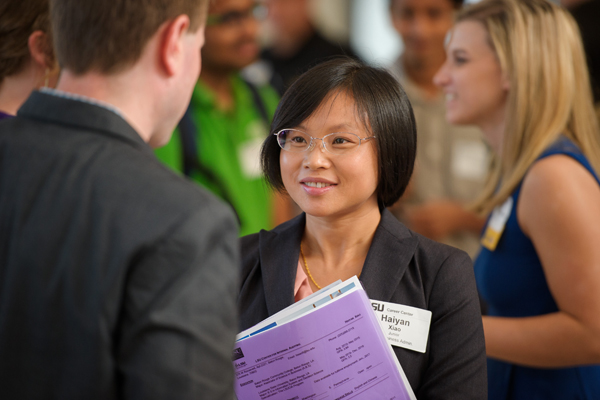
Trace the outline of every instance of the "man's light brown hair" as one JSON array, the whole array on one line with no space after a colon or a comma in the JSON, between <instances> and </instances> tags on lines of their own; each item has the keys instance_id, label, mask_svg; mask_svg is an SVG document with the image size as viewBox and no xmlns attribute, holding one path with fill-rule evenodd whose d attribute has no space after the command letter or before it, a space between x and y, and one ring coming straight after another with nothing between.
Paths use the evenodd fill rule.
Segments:
<instances>
[{"instance_id":1,"label":"man's light brown hair","mask_svg":"<svg viewBox=\"0 0 600 400\"><path fill-rule=\"evenodd\" d=\"M30 53L28 43L29 36L35 31L39 30L47 34L48 41L44 49L49 61L53 60L53 53L51 43L51 38L48 0L30 0L12 1L4 0L0 2L0 84L7 77L17 74L22 71L30 57Z\"/></svg>"},{"instance_id":2,"label":"man's light brown hair","mask_svg":"<svg viewBox=\"0 0 600 400\"><path fill-rule=\"evenodd\" d=\"M54 29L54 40L57 59L61 67L77 75L93 71L104 74L113 74L124 70L138 61L147 43L162 24L183 14L188 15L190 19L190 32L196 32L205 22L209 0L50 0L51 19Z\"/></svg>"}]
</instances>

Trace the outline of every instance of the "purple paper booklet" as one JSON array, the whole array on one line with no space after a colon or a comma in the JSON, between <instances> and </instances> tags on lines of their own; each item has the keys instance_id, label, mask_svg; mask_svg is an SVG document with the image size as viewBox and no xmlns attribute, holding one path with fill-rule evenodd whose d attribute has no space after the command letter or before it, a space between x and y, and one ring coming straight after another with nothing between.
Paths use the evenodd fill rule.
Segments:
<instances>
[{"instance_id":1,"label":"purple paper booklet","mask_svg":"<svg viewBox=\"0 0 600 400\"><path fill-rule=\"evenodd\" d=\"M385 339L364 289L358 288L338 297L311 312L284 324L237 342L234 351L234 365L236 377L235 390L239 400L293 399L328 400L352 399L411 400L416 399L390 346Z\"/></svg>"}]
</instances>

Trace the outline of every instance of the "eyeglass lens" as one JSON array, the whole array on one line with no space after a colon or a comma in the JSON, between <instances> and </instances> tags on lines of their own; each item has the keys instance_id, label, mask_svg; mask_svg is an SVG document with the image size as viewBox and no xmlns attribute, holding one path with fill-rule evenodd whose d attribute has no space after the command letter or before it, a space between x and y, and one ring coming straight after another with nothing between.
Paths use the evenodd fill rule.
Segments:
<instances>
[{"instance_id":1,"label":"eyeglass lens","mask_svg":"<svg viewBox=\"0 0 600 400\"><path fill-rule=\"evenodd\" d=\"M326 150L333 154L343 154L356 150L360 144L360 138L355 134L347 132L334 133L326 135L324 138L312 138L313 142L311 144L311 137L307 134L301 131L295 130L281 130L277 136L278 142L281 148L287 151L296 152L302 152L307 150L312 146L317 145L316 140L323 140Z\"/></svg>"}]
</instances>

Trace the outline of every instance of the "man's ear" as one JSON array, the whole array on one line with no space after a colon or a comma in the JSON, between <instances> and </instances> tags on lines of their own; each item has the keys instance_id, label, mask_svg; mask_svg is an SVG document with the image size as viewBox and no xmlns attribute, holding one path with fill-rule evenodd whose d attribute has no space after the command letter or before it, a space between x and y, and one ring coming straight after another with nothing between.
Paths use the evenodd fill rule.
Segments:
<instances>
[{"instance_id":1,"label":"man's ear","mask_svg":"<svg viewBox=\"0 0 600 400\"><path fill-rule=\"evenodd\" d=\"M159 52L160 63L168 76L172 76L178 72L184 59L184 45L183 40L188 31L190 25L190 21L188 15L181 15L166 23L163 29L162 35L162 39Z\"/></svg>"},{"instance_id":2,"label":"man's ear","mask_svg":"<svg viewBox=\"0 0 600 400\"><path fill-rule=\"evenodd\" d=\"M51 58L49 49L52 44L48 42L49 38L43 31L37 30L30 35L28 39L28 46L30 54L34 62L38 64L42 69L47 69L45 68L54 69L54 62Z\"/></svg>"}]
</instances>

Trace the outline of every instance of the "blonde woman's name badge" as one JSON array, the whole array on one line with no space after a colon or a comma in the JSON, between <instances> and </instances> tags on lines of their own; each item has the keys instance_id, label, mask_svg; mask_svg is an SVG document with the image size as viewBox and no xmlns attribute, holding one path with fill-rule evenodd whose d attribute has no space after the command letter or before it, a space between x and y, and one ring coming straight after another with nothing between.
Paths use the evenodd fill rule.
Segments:
<instances>
[{"instance_id":1,"label":"blonde woman's name badge","mask_svg":"<svg viewBox=\"0 0 600 400\"><path fill-rule=\"evenodd\" d=\"M502 205L498 206L493 210L484 235L481 240L481 245L491 251L495 250L511 213L513 205L513 198L509 197Z\"/></svg>"},{"instance_id":2,"label":"blonde woman's name badge","mask_svg":"<svg viewBox=\"0 0 600 400\"><path fill-rule=\"evenodd\" d=\"M431 311L399 304L372 300L371 304L387 341L390 345L404 348L425 354L432 314Z\"/></svg>"}]
</instances>

